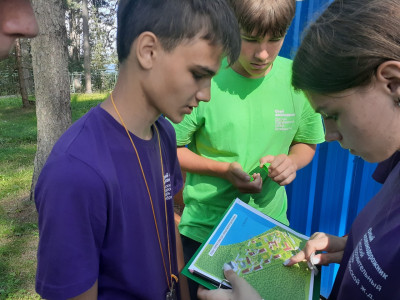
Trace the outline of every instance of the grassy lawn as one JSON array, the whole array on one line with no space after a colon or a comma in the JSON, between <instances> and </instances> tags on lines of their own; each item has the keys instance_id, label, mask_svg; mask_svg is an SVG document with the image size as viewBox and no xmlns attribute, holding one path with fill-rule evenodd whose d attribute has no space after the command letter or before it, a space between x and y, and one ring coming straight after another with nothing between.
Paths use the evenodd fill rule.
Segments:
<instances>
[{"instance_id":1,"label":"grassy lawn","mask_svg":"<svg viewBox=\"0 0 400 300\"><path fill-rule=\"evenodd\" d=\"M36 254L38 239L37 217L34 203L28 200L33 169L33 164L36 148L36 121L35 108L23 109L21 99L17 98L4 98L0 99L0 299L40 299L34 289L36 266ZM78 95L76 94L71 97L72 118L73 122L85 113L92 107L96 105L106 98L107 94Z\"/></svg>"}]
</instances>

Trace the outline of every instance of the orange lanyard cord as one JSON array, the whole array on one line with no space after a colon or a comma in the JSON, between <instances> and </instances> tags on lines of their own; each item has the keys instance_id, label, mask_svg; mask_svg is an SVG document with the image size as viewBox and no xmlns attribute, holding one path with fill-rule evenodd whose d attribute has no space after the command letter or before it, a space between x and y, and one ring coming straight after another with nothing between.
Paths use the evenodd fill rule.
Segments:
<instances>
[{"instance_id":1,"label":"orange lanyard cord","mask_svg":"<svg viewBox=\"0 0 400 300\"><path fill-rule=\"evenodd\" d=\"M118 115L119 119L125 130L135 151L139 164L149 197L153 215L154 222L156 230L161 254L166 278L168 287L170 290L172 287L172 280L175 279L177 283L178 281L177 277L172 273L172 268L170 248L168 219L166 202L165 193L165 186L162 156L160 138L158 128L154 123L154 125L157 135L159 146L162 177L164 196L164 204L166 221L167 237L168 252L169 260L169 266L171 277L171 284L168 279L168 275L164 255L162 250L162 246L158 227L154 207L153 202L144 171L141 162L137 149L127 128L116 106L111 91L110 96L114 109Z\"/></svg>"},{"instance_id":2,"label":"orange lanyard cord","mask_svg":"<svg viewBox=\"0 0 400 300\"><path fill-rule=\"evenodd\" d=\"M171 278L171 285L172 287L172 282L174 278L174 276L177 283L178 281L176 277L172 272L171 254L170 251L170 242L169 231L168 218L166 201L165 188L164 172L163 167L163 162L161 149L161 145L159 132L157 126L154 124L155 129L157 133L158 140L159 146L159 150L161 165L163 186L164 196L164 200L165 204L164 206L165 210L167 235L168 255L169 259L169 263ZM162 254L161 246L161 244L160 243L160 248ZM153 210L153 215L154 213L154 208ZM170 285L169 288L171 288ZM157 232L158 234L158 229ZM164 256L163 259L164 261Z\"/></svg>"}]
</instances>

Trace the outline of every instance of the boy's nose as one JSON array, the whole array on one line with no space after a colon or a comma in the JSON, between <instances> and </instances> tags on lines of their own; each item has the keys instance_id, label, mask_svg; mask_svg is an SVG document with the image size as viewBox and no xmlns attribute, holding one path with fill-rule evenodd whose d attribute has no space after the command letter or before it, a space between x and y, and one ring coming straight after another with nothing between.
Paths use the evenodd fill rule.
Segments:
<instances>
[{"instance_id":1,"label":"boy's nose","mask_svg":"<svg viewBox=\"0 0 400 300\"><path fill-rule=\"evenodd\" d=\"M29 38L34 37L38 34L38 25L31 5L29 0L18 0L14 1L6 0L5 7L1 8L7 9L7 13L3 13L0 22L1 30L3 34L13 36L17 38L21 37L25 37Z\"/></svg>"},{"instance_id":2,"label":"boy's nose","mask_svg":"<svg viewBox=\"0 0 400 300\"><path fill-rule=\"evenodd\" d=\"M269 54L267 50L268 49L262 48L258 50L255 54L255 58L261 61L265 61L269 56Z\"/></svg>"},{"instance_id":3,"label":"boy's nose","mask_svg":"<svg viewBox=\"0 0 400 300\"><path fill-rule=\"evenodd\" d=\"M338 141L340 142L342 138L341 134L337 131L335 127L326 122L324 122L325 128L325 139L327 142Z\"/></svg>"},{"instance_id":4,"label":"boy's nose","mask_svg":"<svg viewBox=\"0 0 400 300\"><path fill-rule=\"evenodd\" d=\"M204 101L206 102L210 101L210 96L211 98L210 91L210 85L199 90L196 94L196 99L199 101Z\"/></svg>"}]
</instances>

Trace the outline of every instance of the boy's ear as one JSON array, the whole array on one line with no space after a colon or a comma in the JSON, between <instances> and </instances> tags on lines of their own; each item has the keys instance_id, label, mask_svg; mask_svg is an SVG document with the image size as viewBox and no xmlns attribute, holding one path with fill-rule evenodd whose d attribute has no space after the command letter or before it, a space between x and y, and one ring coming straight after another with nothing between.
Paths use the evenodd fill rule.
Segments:
<instances>
[{"instance_id":1,"label":"boy's ear","mask_svg":"<svg viewBox=\"0 0 400 300\"><path fill-rule=\"evenodd\" d=\"M139 65L144 69L148 69L152 68L155 59L157 55L160 48L159 42L155 34L151 32L146 31L141 33L137 38L136 43L136 54L138 61Z\"/></svg>"},{"instance_id":2,"label":"boy's ear","mask_svg":"<svg viewBox=\"0 0 400 300\"><path fill-rule=\"evenodd\" d=\"M395 99L399 99L400 97L400 62L398 61L387 61L383 63L377 68L376 74L376 78L380 81L385 82L386 86L390 92L395 98Z\"/></svg>"}]
</instances>

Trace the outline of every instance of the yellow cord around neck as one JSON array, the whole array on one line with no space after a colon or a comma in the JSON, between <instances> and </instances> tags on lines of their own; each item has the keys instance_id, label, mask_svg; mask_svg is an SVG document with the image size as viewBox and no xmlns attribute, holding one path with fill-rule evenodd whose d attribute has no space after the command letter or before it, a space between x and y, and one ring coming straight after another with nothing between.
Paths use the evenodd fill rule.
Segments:
<instances>
[{"instance_id":1,"label":"yellow cord around neck","mask_svg":"<svg viewBox=\"0 0 400 300\"><path fill-rule=\"evenodd\" d=\"M141 171L147 190L151 206L156 230L162 259L168 287L171 290L173 286L173 280L178 281L177 276L172 273L171 253L170 248L170 242L168 220L167 209L165 193L165 186L163 164L161 146L159 132L155 123L154 126L157 136L159 148L160 161L161 165L161 173L163 185L164 199L164 204L166 223L167 243L168 247L169 269L171 276L171 282L169 279L164 256L158 227L152 197L150 191L144 171L141 162L137 149L129 132L116 106L111 91L110 96L114 109L118 116L121 123L124 128L135 151L137 158Z\"/></svg>"}]
</instances>

